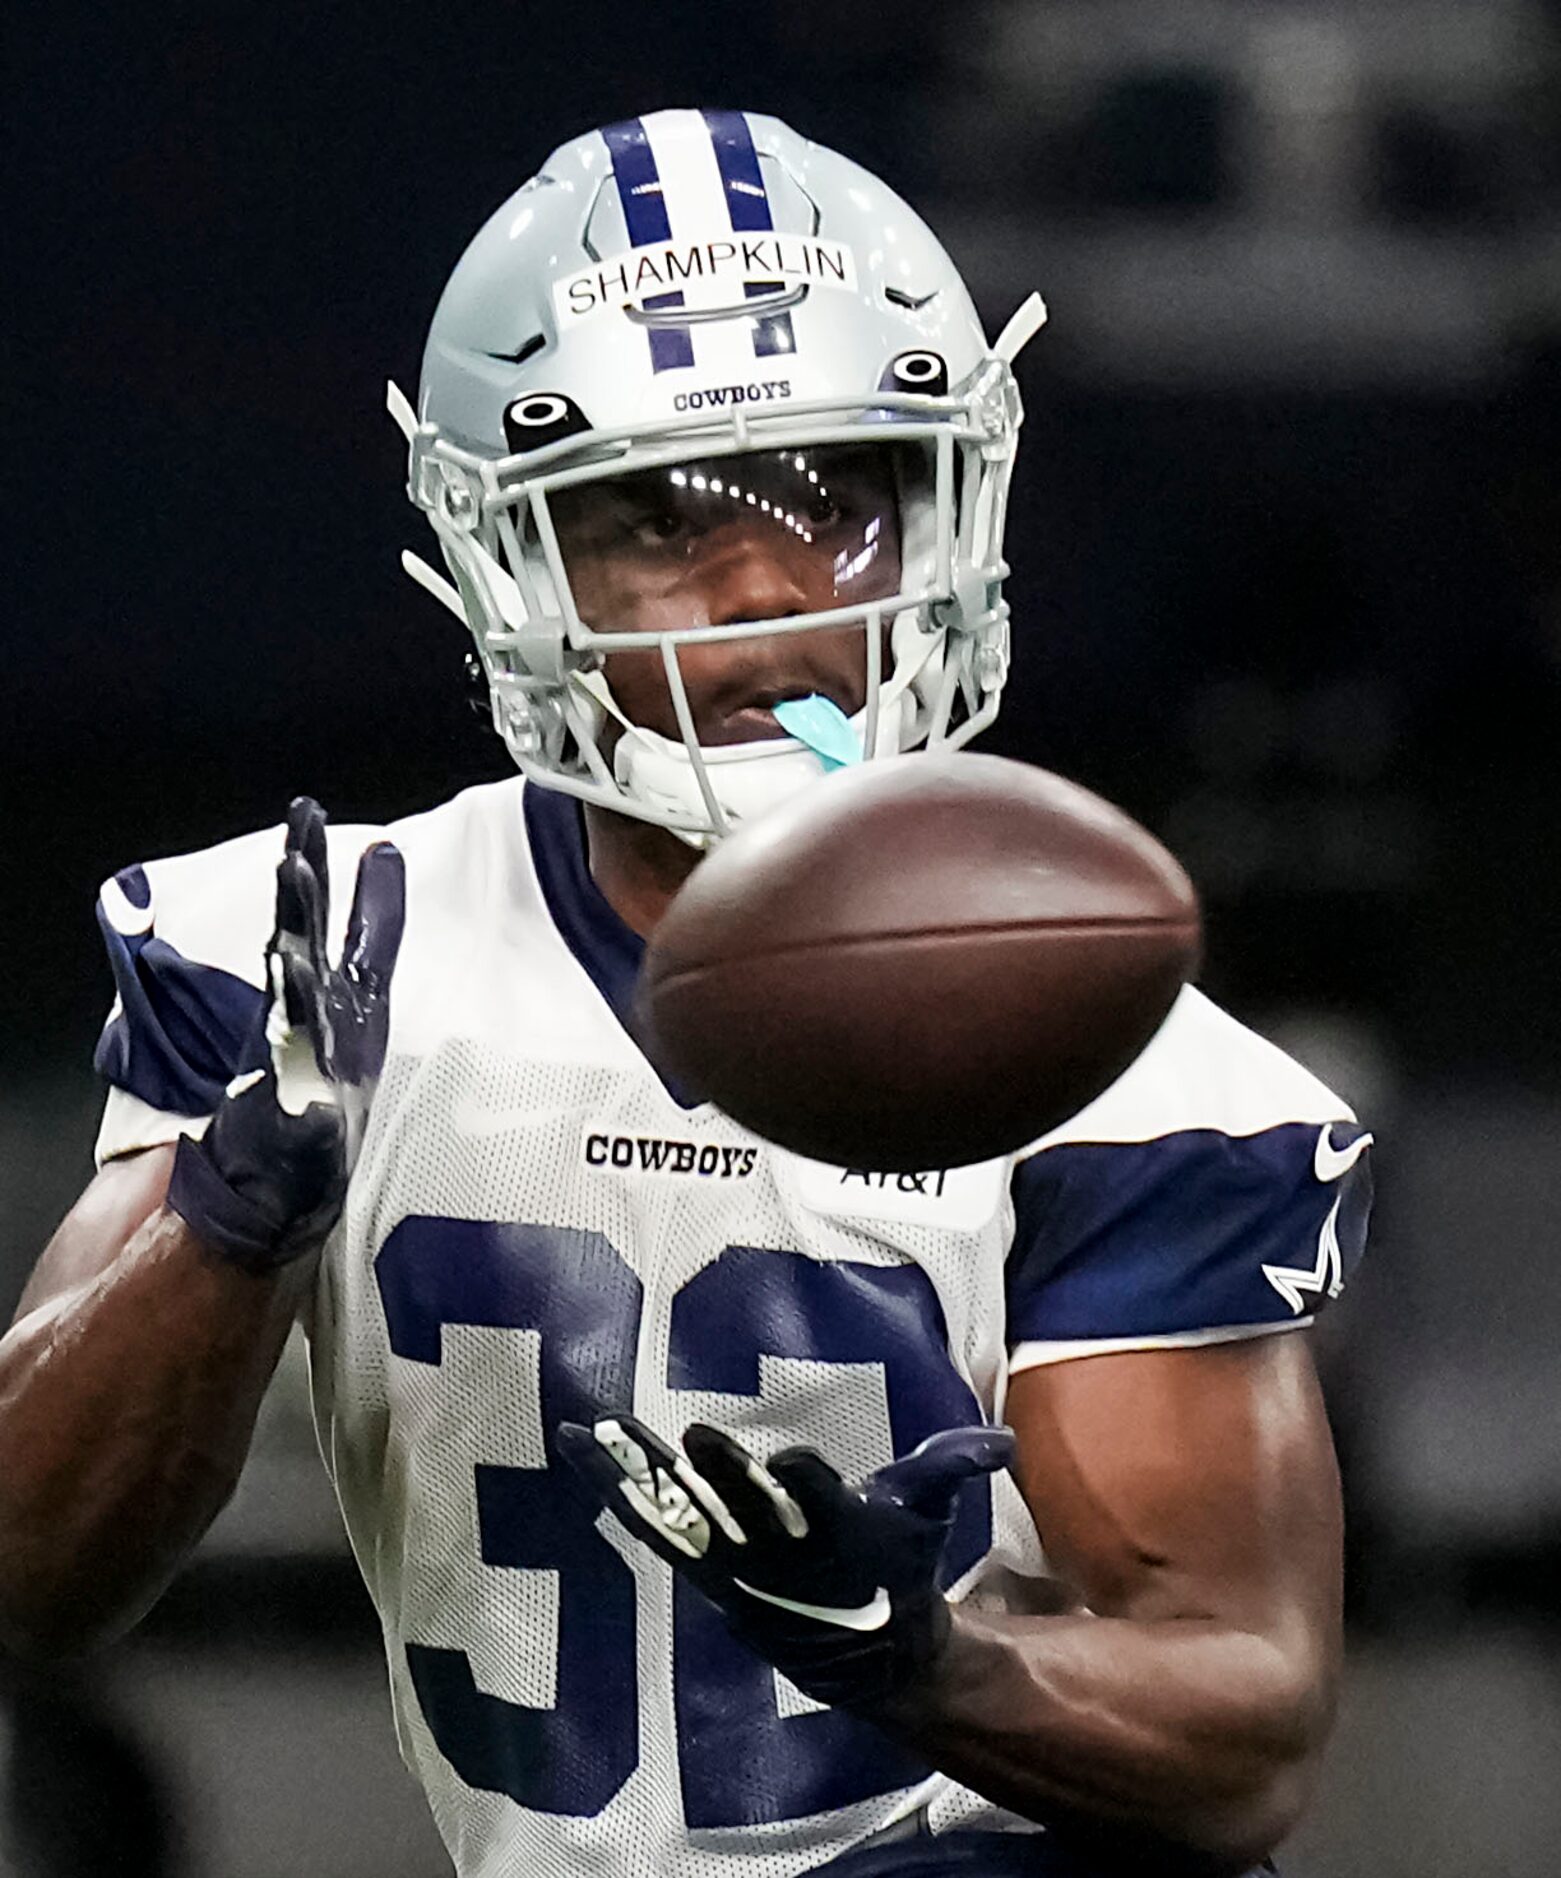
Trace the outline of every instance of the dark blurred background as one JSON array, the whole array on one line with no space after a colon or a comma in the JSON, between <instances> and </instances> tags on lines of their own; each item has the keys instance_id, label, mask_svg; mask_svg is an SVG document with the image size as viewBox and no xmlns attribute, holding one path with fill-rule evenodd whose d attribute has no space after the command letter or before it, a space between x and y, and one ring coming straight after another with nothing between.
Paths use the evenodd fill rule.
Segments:
<instances>
[{"instance_id":1,"label":"dark blurred background","mask_svg":"<svg viewBox=\"0 0 1561 1878\"><path fill-rule=\"evenodd\" d=\"M97 881L118 866L270 822L304 789L342 818L386 820L507 768L502 748L468 707L459 630L398 573L401 545L429 546L402 493L402 447L382 407L387 375L412 388L435 297L469 235L563 138L659 106L708 102L771 111L876 169L925 211L968 276L991 330L1037 285L1054 319L1020 367L1029 411L1010 536L1017 669L994 747L1074 774L1122 802L1178 848L1207 897L1210 989L1355 1099L1381 1142L1376 1250L1321 1341L1351 1501L1352 1678L1328 1786L1286 1867L1297 1878L1539 1878L1561 1869L1561 1257L1561 773L1556 759L1561 660L1561 6L1541 0L978 0L715 5L94 5L58 0L9 30L6 218L13 243L8 593L0 713L9 909L0 999L0 1305L86 1177L98 1098L89 1059L110 992L90 912ZM418 1878L447 1868L391 1744L376 1631L318 1470L293 1351L238 1498L167 1602L127 1645L71 1670L0 1673L0 1869L33 1878L110 1870L193 1878Z\"/></svg>"}]
</instances>

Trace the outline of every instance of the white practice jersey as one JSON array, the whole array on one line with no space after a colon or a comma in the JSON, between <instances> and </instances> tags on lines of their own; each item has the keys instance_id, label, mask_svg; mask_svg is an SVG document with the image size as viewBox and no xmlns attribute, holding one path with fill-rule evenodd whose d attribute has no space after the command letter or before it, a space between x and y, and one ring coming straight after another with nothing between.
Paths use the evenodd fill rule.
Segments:
<instances>
[{"instance_id":1,"label":"white practice jersey","mask_svg":"<svg viewBox=\"0 0 1561 1878\"><path fill-rule=\"evenodd\" d=\"M342 1221L326 1246L308 1324L319 1437L360 1566L383 1623L399 1735L459 1872L475 1878L582 1878L632 1871L790 1878L885 1832L1018 1824L857 1720L813 1703L730 1637L710 1605L596 1510L553 1448L555 1426L627 1408L669 1439L704 1419L764 1455L793 1442L815 1445L847 1476L871 1471L941 1427L999 1418L1014 1369L1109 1350L1208 1342L1297 1327L1337 1291L1365 1236L1364 1137L1347 1107L1298 1065L1189 989L1138 1063L1077 1118L1018 1157L904 1177L806 1162L766 1145L709 1105L687 1106L657 1078L624 1023L641 944L613 914L587 873L578 804L516 780L485 786L391 828L330 831L337 944L359 852L388 833L407 859L407 924L393 991L390 1053ZM196 854L128 868L105 885L99 911L120 991L97 1054L111 1088L98 1148L103 1159L199 1130L253 1041L282 835L273 829ZM1026 1575L1045 1571L1033 1526L1007 1477L968 1491L949 1552L948 1585L962 1596L997 1562Z\"/></svg>"}]
</instances>

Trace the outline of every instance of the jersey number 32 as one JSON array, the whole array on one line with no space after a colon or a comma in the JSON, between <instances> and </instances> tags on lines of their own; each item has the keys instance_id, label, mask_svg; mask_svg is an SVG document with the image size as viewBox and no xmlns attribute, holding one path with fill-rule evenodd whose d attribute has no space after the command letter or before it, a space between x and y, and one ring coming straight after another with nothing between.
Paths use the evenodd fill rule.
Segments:
<instances>
[{"instance_id":1,"label":"jersey number 32","mask_svg":"<svg viewBox=\"0 0 1561 1878\"><path fill-rule=\"evenodd\" d=\"M406 1665L431 1737L462 1780L536 1811L580 1817L601 1812L635 1772L642 1755L635 1575L552 1453L552 1432L563 1419L588 1423L604 1410L631 1405L644 1298L639 1278L601 1233L412 1216L393 1229L375 1263L394 1356L421 1369L407 1379L420 1397L448 1382L446 1329L461 1326L512 1333L530 1345L536 1466L474 1459L478 1552L487 1587L502 1598L506 1572L556 1573L556 1650L550 1706L511 1701L479 1687L470 1652L485 1645L463 1635L467 1648L407 1642ZM680 1288L673 1301L666 1383L672 1389L758 1397L761 1356L880 1368L896 1456L940 1428L983 1420L974 1395L948 1362L944 1314L930 1280L918 1267L818 1261L792 1253L731 1246ZM674 1587L673 1704L683 1814L690 1830L753 1826L825 1812L914 1784L929 1770L849 1714L797 1704L783 1714L773 1670L729 1636L714 1608L680 1580ZM968 1492L947 1554L947 1583L975 1564L991 1543L990 1493ZM474 1426L470 1393L453 1400L434 1394L419 1442L460 1441ZM475 1423L493 1430L507 1409L489 1401ZM520 1621L501 1626L520 1644Z\"/></svg>"}]
</instances>

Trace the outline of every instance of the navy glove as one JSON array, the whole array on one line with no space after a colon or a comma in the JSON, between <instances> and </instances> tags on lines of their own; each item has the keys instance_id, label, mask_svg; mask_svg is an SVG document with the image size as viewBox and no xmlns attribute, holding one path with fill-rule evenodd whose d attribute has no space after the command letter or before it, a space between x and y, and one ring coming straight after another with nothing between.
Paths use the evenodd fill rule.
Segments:
<instances>
[{"instance_id":1,"label":"navy glove","mask_svg":"<svg viewBox=\"0 0 1561 1878\"><path fill-rule=\"evenodd\" d=\"M730 1437L699 1423L687 1429L680 1454L630 1415L599 1419L591 1429L567 1422L558 1428L559 1448L620 1523L717 1604L735 1635L813 1698L831 1705L869 1709L930 1666L947 1638L951 1618L937 1575L964 1483L1007 1466L1015 1439L1005 1427L961 1427L934 1434L908 1455L851 1486L812 1448L789 1448L762 1465Z\"/></svg>"},{"instance_id":2,"label":"navy glove","mask_svg":"<svg viewBox=\"0 0 1561 1878\"><path fill-rule=\"evenodd\" d=\"M290 807L284 855L277 872L276 923L265 957L269 998L243 1060L252 1066L233 1078L202 1140L180 1138L167 1201L207 1246L251 1271L270 1271L317 1249L338 1218L388 1039L390 982L404 926L404 864L393 843L370 846L360 862L341 964L332 968L325 950L329 895L324 812L312 798L300 797Z\"/></svg>"}]
</instances>

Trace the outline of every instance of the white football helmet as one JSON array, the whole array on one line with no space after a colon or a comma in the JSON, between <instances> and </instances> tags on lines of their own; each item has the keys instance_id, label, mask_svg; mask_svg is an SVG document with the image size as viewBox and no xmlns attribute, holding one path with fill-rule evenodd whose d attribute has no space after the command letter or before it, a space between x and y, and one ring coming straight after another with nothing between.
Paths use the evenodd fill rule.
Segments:
<instances>
[{"instance_id":1,"label":"white football helmet","mask_svg":"<svg viewBox=\"0 0 1561 1878\"><path fill-rule=\"evenodd\" d=\"M409 497L430 519L451 579L405 554L408 571L468 623L489 688L495 726L526 776L618 812L665 825L701 847L842 761L966 742L995 718L1009 658L1002 546L1007 492L1022 410L1010 363L1046 317L1034 295L990 346L959 274L923 221L876 177L767 116L673 109L593 132L563 145L474 237L443 293L428 338L417 412L392 384L388 401L410 444ZM777 467L815 485L832 447L898 444L898 590L855 592L837 560L834 605L778 617L637 632L582 618L555 514L577 485L652 474L754 506L800 535L807 526L776 481ZM680 644L835 629L857 625L865 635L866 698L842 753L843 724L802 717L796 734L700 747L679 663ZM643 647L660 653L681 737L671 738L629 721L606 680L605 655Z\"/></svg>"}]
</instances>

